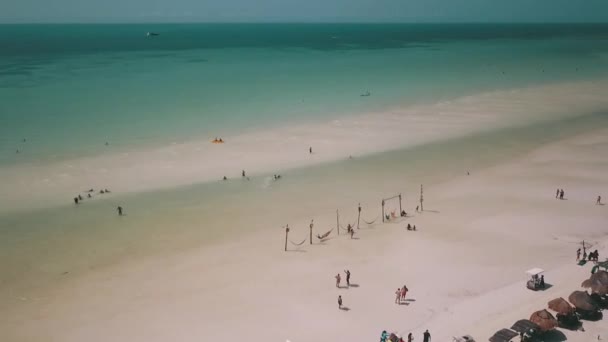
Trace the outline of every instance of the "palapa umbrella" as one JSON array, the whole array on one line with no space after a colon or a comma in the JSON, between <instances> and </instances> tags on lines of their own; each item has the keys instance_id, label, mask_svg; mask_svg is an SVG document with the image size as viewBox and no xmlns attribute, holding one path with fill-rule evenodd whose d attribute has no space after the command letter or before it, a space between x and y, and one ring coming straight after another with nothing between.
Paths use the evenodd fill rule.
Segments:
<instances>
[{"instance_id":1,"label":"palapa umbrella","mask_svg":"<svg viewBox=\"0 0 608 342\"><path fill-rule=\"evenodd\" d=\"M568 298L569 302L573 304L577 309L588 311L592 311L596 310L596 304L588 293L584 291L573 291Z\"/></svg>"},{"instance_id":2,"label":"palapa umbrella","mask_svg":"<svg viewBox=\"0 0 608 342\"><path fill-rule=\"evenodd\" d=\"M498 331L491 337L489 339L490 342L507 342L509 341L518 335L517 333L511 330L507 329L502 329Z\"/></svg>"},{"instance_id":3,"label":"palapa umbrella","mask_svg":"<svg viewBox=\"0 0 608 342\"><path fill-rule=\"evenodd\" d=\"M573 313L576 309L570 305L564 298L560 297L552 300L548 302L548 307L559 314L566 315Z\"/></svg>"},{"instance_id":4,"label":"palapa umbrella","mask_svg":"<svg viewBox=\"0 0 608 342\"><path fill-rule=\"evenodd\" d=\"M602 284L608 285L608 271L603 270L599 270L590 277L590 279L595 279L599 280Z\"/></svg>"},{"instance_id":5,"label":"palapa umbrella","mask_svg":"<svg viewBox=\"0 0 608 342\"><path fill-rule=\"evenodd\" d=\"M530 320L531 321L539 326L541 331L548 331L553 329L557 327L558 323L554 316L550 312L545 309L535 312L531 315Z\"/></svg>"},{"instance_id":6,"label":"palapa umbrella","mask_svg":"<svg viewBox=\"0 0 608 342\"><path fill-rule=\"evenodd\" d=\"M584 281L581 285L582 287L586 288L590 288L592 292L600 295L604 295L608 294L608 284L604 284L601 280L592 276L592 277Z\"/></svg>"},{"instance_id":7,"label":"palapa umbrella","mask_svg":"<svg viewBox=\"0 0 608 342\"><path fill-rule=\"evenodd\" d=\"M534 331L540 330L540 327L535 323L529 320L525 319L521 319L516 322L511 328L511 330L513 330L519 333L527 333L531 331L532 330L536 330Z\"/></svg>"}]
</instances>

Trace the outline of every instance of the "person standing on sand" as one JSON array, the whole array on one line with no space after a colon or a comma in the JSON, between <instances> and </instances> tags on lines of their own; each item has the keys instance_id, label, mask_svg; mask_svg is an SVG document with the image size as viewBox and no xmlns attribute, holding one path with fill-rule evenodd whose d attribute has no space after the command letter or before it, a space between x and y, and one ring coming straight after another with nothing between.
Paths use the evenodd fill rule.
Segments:
<instances>
[{"instance_id":1,"label":"person standing on sand","mask_svg":"<svg viewBox=\"0 0 608 342\"><path fill-rule=\"evenodd\" d=\"M309 147L309 154L312 154L312 147Z\"/></svg>"},{"instance_id":2,"label":"person standing on sand","mask_svg":"<svg viewBox=\"0 0 608 342\"><path fill-rule=\"evenodd\" d=\"M557 189L555 198L557 199L559 197L560 193L560 189Z\"/></svg>"},{"instance_id":3,"label":"person standing on sand","mask_svg":"<svg viewBox=\"0 0 608 342\"><path fill-rule=\"evenodd\" d=\"M431 336L428 330L428 329L424 332L423 337L423 342L430 342Z\"/></svg>"},{"instance_id":4,"label":"person standing on sand","mask_svg":"<svg viewBox=\"0 0 608 342\"><path fill-rule=\"evenodd\" d=\"M341 277L339 273L335 276L336 280L336 287L339 288L340 288Z\"/></svg>"},{"instance_id":5,"label":"person standing on sand","mask_svg":"<svg viewBox=\"0 0 608 342\"><path fill-rule=\"evenodd\" d=\"M350 276L351 274L349 270L345 270L346 278L346 282L348 287L350 287Z\"/></svg>"},{"instance_id":6,"label":"person standing on sand","mask_svg":"<svg viewBox=\"0 0 608 342\"><path fill-rule=\"evenodd\" d=\"M410 332L408 335L407 340L408 338L408 342L412 342L414 338L413 339L413 334Z\"/></svg>"},{"instance_id":7,"label":"person standing on sand","mask_svg":"<svg viewBox=\"0 0 608 342\"><path fill-rule=\"evenodd\" d=\"M401 291L401 299L402 301L405 300L406 295L408 291L408 288L404 285Z\"/></svg>"},{"instance_id":8,"label":"person standing on sand","mask_svg":"<svg viewBox=\"0 0 608 342\"><path fill-rule=\"evenodd\" d=\"M600 205L601 203L601 196L598 196L597 198L596 205Z\"/></svg>"},{"instance_id":9,"label":"person standing on sand","mask_svg":"<svg viewBox=\"0 0 608 342\"><path fill-rule=\"evenodd\" d=\"M342 298L340 294L338 297L338 301L339 309L343 308L342 307Z\"/></svg>"},{"instance_id":10,"label":"person standing on sand","mask_svg":"<svg viewBox=\"0 0 608 342\"><path fill-rule=\"evenodd\" d=\"M580 247L577 251L577 255L576 260L577 262L580 261L581 251Z\"/></svg>"},{"instance_id":11,"label":"person standing on sand","mask_svg":"<svg viewBox=\"0 0 608 342\"><path fill-rule=\"evenodd\" d=\"M560 200L563 200L564 196L564 191L562 188L560 191L560 197L559 195Z\"/></svg>"},{"instance_id":12,"label":"person standing on sand","mask_svg":"<svg viewBox=\"0 0 608 342\"><path fill-rule=\"evenodd\" d=\"M395 303L400 304L401 304L401 289L398 288L395 293L396 297L395 299Z\"/></svg>"}]
</instances>

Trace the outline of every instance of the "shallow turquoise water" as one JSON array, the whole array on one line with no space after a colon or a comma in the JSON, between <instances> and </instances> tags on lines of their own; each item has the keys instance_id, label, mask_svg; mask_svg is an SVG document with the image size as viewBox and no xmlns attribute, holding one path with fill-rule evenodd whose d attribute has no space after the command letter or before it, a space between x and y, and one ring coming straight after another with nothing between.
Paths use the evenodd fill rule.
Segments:
<instances>
[{"instance_id":1,"label":"shallow turquoise water","mask_svg":"<svg viewBox=\"0 0 608 342\"><path fill-rule=\"evenodd\" d=\"M545 83L603 77L608 69L608 25L293 25L284 24L262 25L0 25L0 145L0 163L5 164L77 157L112 150L233 134L297 121L320 120L424 102L429 102L491 90ZM146 31L160 32L159 37L145 38ZM369 89L373 96L358 96Z\"/></svg>"}]
</instances>

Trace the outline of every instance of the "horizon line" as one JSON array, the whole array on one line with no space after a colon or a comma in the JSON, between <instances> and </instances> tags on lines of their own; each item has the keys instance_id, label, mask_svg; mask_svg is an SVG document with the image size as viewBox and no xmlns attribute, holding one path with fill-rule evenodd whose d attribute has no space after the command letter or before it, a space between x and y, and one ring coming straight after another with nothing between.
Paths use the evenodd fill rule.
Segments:
<instances>
[{"instance_id":1,"label":"horizon line","mask_svg":"<svg viewBox=\"0 0 608 342\"><path fill-rule=\"evenodd\" d=\"M223 25L230 24L257 24L261 25L276 24L290 24L299 25L303 24L312 25L332 24L343 25L351 24L372 25L394 25L396 24L407 25L483 25L502 24L511 25L516 24L539 25L564 24L577 25L606 25L608 22L559 21L492 21L410 21L313 21L101 21L97 22L69 21L24 21L22 22L0 22L0 25L170 25L213 24Z\"/></svg>"}]
</instances>

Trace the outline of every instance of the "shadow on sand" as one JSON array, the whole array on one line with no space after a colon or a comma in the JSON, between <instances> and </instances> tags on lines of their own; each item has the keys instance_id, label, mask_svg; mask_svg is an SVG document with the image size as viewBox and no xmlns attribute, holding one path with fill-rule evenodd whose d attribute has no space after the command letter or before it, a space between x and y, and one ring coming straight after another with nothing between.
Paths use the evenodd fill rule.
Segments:
<instances>
[{"instance_id":1,"label":"shadow on sand","mask_svg":"<svg viewBox=\"0 0 608 342\"><path fill-rule=\"evenodd\" d=\"M343 311L348 311L352 310L350 308L345 306L341 306L339 309Z\"/></svg>"},{"instance_id":2,"label":"shadow on sand","mask_svg":"<svg viewBox=\"0 0 608 342\"><path fill-rule=\"evenodd\" d=\"M543 334L543 341L548 342L562 342L567 340L567 338L564 333L558 330L554 329L552 330L547 332Z\"/></svg>"}]
</instances>

